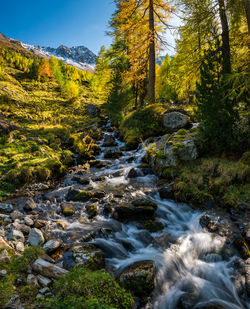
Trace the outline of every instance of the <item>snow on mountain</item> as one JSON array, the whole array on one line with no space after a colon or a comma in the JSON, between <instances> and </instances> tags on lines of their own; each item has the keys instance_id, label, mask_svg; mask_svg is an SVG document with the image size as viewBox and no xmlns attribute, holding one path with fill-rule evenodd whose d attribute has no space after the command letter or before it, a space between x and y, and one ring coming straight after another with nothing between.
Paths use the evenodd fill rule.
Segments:
<instances>
[{"instance_id":1,"label":"snow on mountain","mask_svg":"<svg viewBox=\"0 0 250 309\"><path fill-rule=\"evenodd\" d=\"M58 48L42 47L38 45L32 45L21 42L22 47L28 50L39 55L46 57L51 57L53 56L61 60L70 65L77 67L79 69L86 70L94 73L96 60L97 58L95 54L87 48L83 46L75 46L70 48L61 44Z\"/></svg>"}]
</instances>

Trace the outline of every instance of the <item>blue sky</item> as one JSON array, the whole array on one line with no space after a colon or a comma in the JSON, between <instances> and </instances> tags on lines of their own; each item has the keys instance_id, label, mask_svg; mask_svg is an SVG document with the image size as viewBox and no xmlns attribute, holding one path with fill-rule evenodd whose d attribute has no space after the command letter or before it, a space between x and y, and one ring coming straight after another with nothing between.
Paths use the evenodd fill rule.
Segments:
<instances>
[{"instance_id":1,"label":"blue sky","mask_svg":"<svg viewBox=\"0 0 250 309\"><path fill-rule=\"evenodd\" d=\"M103 44L108 46L112 39L104 34L107 29L109 19L115 8L113 0L1 0L1 8L0 31L7 36L16 39L21 40L26 43L45 46L57 47L62 44L70 47L76 45L84 45L97 54Z\"/></svg>"}]
</instances>

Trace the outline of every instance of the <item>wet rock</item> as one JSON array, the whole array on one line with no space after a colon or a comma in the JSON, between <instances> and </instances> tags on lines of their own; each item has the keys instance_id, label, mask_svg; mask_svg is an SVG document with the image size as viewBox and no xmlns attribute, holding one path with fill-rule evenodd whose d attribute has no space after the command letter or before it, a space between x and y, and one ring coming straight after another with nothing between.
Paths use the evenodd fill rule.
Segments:
<instances>
[{"instance_id":1,"label":"wet rock","mask_svg":"<svg viewBox=\"0 0 250 309\"><path fill-rule=\"evenodd\" d=\"M206 228L209 232L218 234L218 235L222 236L226 236L228 235L230 231L229 230L225 225L225 223L220 223L219 220L215 221L211 219L208 215L205 215L201 217L199 222L202 227L202 228Z\"/></svg>"},{"instance_id":2,"label":"wet rock","mask_svg":"<svg viewBox=\"0 0 250 309\"><path fill-rule=\"evenodd\" d=\"M123 204L116 207L113 214L114 218L120 221L131 221L136 219L143 220L149 218L151 219L155 217L155 208L151 206L135 206L128 204Z\"/></svg>"},{"instance_id":3,"label":"wet rock","mask_svg":"<svg viewBox=\"0 0 250 309\"><path fill-rule=\"evenodd\" d=\"M52 239L50 240L43 245L43 249L48 253L50 253L54 251L59 248L62 244L62 240L58 239Z\"/></svg>"},{"instance_id":4,"label":"wet rock","mask_svg":"<svg viewBox=\"0 0 250 309\"><path fill-rule=\"evenodd\" d=\"M68 272L68 271L62 268L48 262L42 259L37 259L32 266L33 270L41 275L49 278L58 279L62 276L67 274Z\"/></svg>"},{"instance_id":5,"label":"wet rock","mask_svg":"<svg viewBox=\"0 0 250 309\"><path fill-rule=\"evenodd\" d=\"M32 198L28 198L30 199L27 199L23 207L24 210L28 212L34 210L37 206L33 199Z\"/></svg>"},{"instance_id":6,"label":"wet rock","mask_svg":"<svg viewBox=\"0 0 250 309\"><path fill-rule=\"evenodd\" d=\"M11 204L1 203L0 204L0 213L11 213L13 210L13 206Z\"/></svg>"},{"instance_id":7,"label":"wet rock","mask_svg":"<svg viewBox=\"0 0 250 309\"><path fill-rule=\"evenodd\" d=\"M88 185L90 181L88 180L90 179L83 178L78 176L74 176L73 178L72 176L72 180L77 182L83 185Z\"/></svg>"},{"instance_id":8,"label":"wet rock","mask_svg":"<svg viewBox=\"0 0 250 309\"><path fill-rule=\"evenodd\" d=\"M99 192L94 192L92 196L92 192L90 196L94 198L101 199L105 197L106 195L104 191L97 191Z\"/></svg>"},{"instance_id":9,"label":"wet rock","mask_svg":"<svg viewBox=\"0 0 250 309\"><path fill-rule=\"evenodd\" d=\"M93 196L94 198L94 195L92 191L87 191L83 190L81 191L77 194L75 196L73 200L76 201L82 202L86 202L92 198Z\"/></svg>"},{"instance_id":10,"label":"wet rock","mask_svg":"<svg viewBox=\"0 0 250 309\"><path fill-rule=\"evenodd\" d=\"M110 147L117 146L117 142L116 144L115 139L112 135L106 134L105 134L103 143L103 147Z\"/></svg>"},{"instance_id":11,"label":"wet rock","mask_svg":"<svg viewBox=\"0 0 250 309\"><path fill-rule=\"evenodd\" d=\"M86 109L88 114L90 118L95 118L100 116L100 110L98 106L97 108L97 106L93 104L88 104L90 105L87 105Z\"/></svg>"},{"instance_id":12,"label":"wet rock","mask_svg":"<svg viewBox=\"0 0 250 309\"><path fill-rule=\"evenodd\" d=\"M147 221L138 227L138 228L145 229L152 233L158 232L164 229L164 225L161 222L157 221L150 220L148 221Z\"/></svg>"},{"instance_id":13,"label":"wet rock","mask_svg":"<svg viewBox=\"0 0 250 309\"><path fill-rule=\"evenodd\" d=\"M156 211L157 207L157 204L154 202L148 199L143 198L140 198L136 199L132 201L132 205L136 207L146 207L144 206L153 207Z\"/></svg>"},{"instance_id":14,"label":"wet rock","mask_svg":"<svg viewBox=\"0 0 250 309\"><path fill-rule=\"evenodd\" d=\"M61 204L61 209L64 216L71 216L73 215L75 211L74 208L74 204L72 203L65 203Z\"/></svg>"},{"instance_id":15,"label":"wet rock","mask_svg":"<svg viewBox=\"0 0 250 309\"><path fill-rule=\"evenodd\" d=\"M118 274L117 279L120 285L129 290L135 295L139 297L147 296L151 294L155 287L155 281L156 267L154 261L142 261L136 262L128 266L124 269Z\"/></svg>"},{"instance_id":16,"label":"wet rock","mask_svg":"<svg viewBox=\"0 0 250 309\"><path fill-rule=\"evenodd\" d=\"M185 127L188 123L188 117L185 115L179 112L168 112L170 113L166 113L163 118L163 124L166 129L171 132L175 132L177 130Z\"/></svg>"},{"instance_id":17,"label":"wet rock","mask_svg":"<svg viewBox=\"0 0 250 309\"><path fill-rule=\"evenodd\" d=\"M52 282L51 280L41 275L37 275L37 279L40 285L44 287L45 287L49 286Z\"/></svg>"},{"instance_id":18,"label":"wet rock","mask_svg":"<svg viewBox=\"0 0 250 309\"><path fill-rule=\"evenodd\" d=\"M250 258L248 258L245 263L245 277L246 287L246 291L249 298L250 296Z\"/></svg>"},{"instance_id":19,"label":"wet rock","mask_svg":"<svg viewBox=\"0 0 250 309\"><path fill-rule=\"evenodd\" d=\"M169 185L159 189L159 194L161 198L166 199L170 199L174 198L173 184L171 184Z\"/></svg>"},{"instance_id":20,"label":"wet rock","mask_svg":"<svg viewBox=\"0 0 250 309\"><path fill-rule=\"evenodd\" d=\"M32 274L29 274L27 277L27 285L29 285L35 287L39 287L39 284L36 276Z\"/></svg>"},{"instance_id":21,"label":"wet rock","mask_svg":"<svg viewBox=\"0 0 250 309\"><path fill-rule=\"evenodd\" d=\"M91 269L91 270L95 270L104 269L105 267L105 261L104 254L93 245L89 244L84 245L74 246L72 249L75 262L78 267L87 267Z\"/></svg>"},{"instance_id":22,"label":"wet rock","mask_svg":"<svg viewBox=\"0 0 250 309\"><path fill-rule=\"evenodd\" d=\"M130 178L135 178L144 176L142 171L141 170L136 168L132 168L129 172L127 177Z\"/></svg>"},{"instance_id":23,"label":"wet rock","mask_svg":"<svg viewBox=\"0 0 250 309\"><path fill-rule=\"evenodd\" d=\"M28 239L28 243L32 246L39 246L43 244L45 240L43 234L39 229L35 228L33 228L32 230L31 228Z\"/></svg>"},{"instance_id":24,"label":"wet rock","mask_svg":"<svg viewBox=\"0 0 250 309\"><path fill-rule=\"evenodd\" d=\"M238 250L240 254L243 259L248 259L250 256L250 250L245 240L244 239L244 238L239 237L235 239L234 238L233 244Z\"/></svg>"},{"instance_id":25,"label":"wet rock","mask_svg":"<svg viewBox=\"0 0 250 309\"><path fill-rule=\"evenodd\" d=\"M91 219L95 217L98 213L98 206L96 205L87 205L86 208L87 214L88 212L88 217Z\"/></svg>"},{"instance_id":26,"label":"wet rock","mask_svg":"<svg viewBox=\"0 0 250 309\"><path fill-rule=\"evenodd\" d=\"M73 201L76 195L82 191L78 189L76 189L71 187L69 190L67 195L66 198L67 201Z\"/></svg>"},{"instance_id":27,"label":"wet rock","mask_svg":"<svg viewBox=\"0 0 250 309\"><path fill-rule=\"evenodd\" d=\"M244 232L243 230L242 235L248 244L249 247L250 245L250 224L248 224L248 226L244 228Z\"/></svg>"},{"instance_id":28,"label":"wet rock","mask_svg":"<svg viewBox=\"0 0 250 309\"><path fill-rule=\"evenodd\" d=\"M12 229L7 235L7 239L10 240L15 241L19 241L24 242L25 240L25 238L22 232L14 229Z\"/></svg>"},{"instance_id":29,"label":"wet rock","mask_svg":"<svg viewBox=\"0 0 250 309\"><path fill-rule=\"evenodd\" d=\"M176 309L190 309L194 308L199 299L199 291L193 283L188 281L189 280L183 280L183 282L181 284L181 289L184 293L181 295L176 306Z\"/></svg>"},{"instance_id":30,"label":"wet rock","mask_svg":"<svg viewBox=\"0 0 250 309\"><path fill-rule=\"evenodd\" d=\"M124 154L121 152L115 152L114 150L114 152L111 150L109 150L105 153L104 158L107 159L118 159Z\"/></svg>"},{"instance_id":31,"label":"wet rock","mask_svg":"<svg viewBox=\"0 0 250 309\"><path fill-rule=\"evenodd\" d=\"M99 160L90 160L89 163L90 167L99 168L103 168L107 166L108 164L107 162Z\"/></svg>"}]
</instances>

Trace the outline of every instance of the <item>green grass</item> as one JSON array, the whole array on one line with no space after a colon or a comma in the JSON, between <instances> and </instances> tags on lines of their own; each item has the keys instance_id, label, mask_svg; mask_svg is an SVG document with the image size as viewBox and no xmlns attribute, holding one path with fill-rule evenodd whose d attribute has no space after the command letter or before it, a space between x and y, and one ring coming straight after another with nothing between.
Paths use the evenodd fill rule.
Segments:
<instances>
[{"instance_id":1,"label":"green grass","mask_svg":"<svg viewBox=\"0 0 250 309\"><path fill-rule=\"evenodd\" d=\"M163 134L164 130L162 123L163 121L163 116L166 111L168 107L161 104L155 104L153 105L147 106L131 113L126 116L122 122L120 127L121 131L125 138L126 144L135 144L143 140L148 137L155 136Z\"/></svg>"},{"instance_id":2,"label":"green grass","mask_svg":"<svg viewBox=\"0 0 250 309\"><path fill-rule=\"evenodd\" d=\"M86 112L86 105L91 104L99 105L103 102L99 101L89 87L82 85L80 88L80 93L78 97L70 100L63 95L56 80L51 78L46 81L40 82L29 79L26 74L5 64L4 71L0 77L0 117L17 125L18 129L0 138L0 199L8 192L12 191L16 188L28 183L36 181L45 181L51 178L58 178L64 176L67 170L67 167L73 164L73 154L77 152L81 164L100 151L95 143L95 139L100 137L100 133L92 128L83 129L99 121L99 119L90 119Z\"/></svg>"}]
</instances>

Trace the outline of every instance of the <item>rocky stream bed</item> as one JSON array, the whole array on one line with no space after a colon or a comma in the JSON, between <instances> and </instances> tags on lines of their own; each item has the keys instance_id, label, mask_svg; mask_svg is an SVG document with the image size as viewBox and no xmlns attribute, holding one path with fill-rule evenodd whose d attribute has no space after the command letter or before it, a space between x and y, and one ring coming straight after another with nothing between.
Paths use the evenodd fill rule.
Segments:
<instances>
[{"instance_id":1,"label":"rocky stream bed","mask_svg":"<svg viewBox=\"0 0 250 309\"><path fill-rule=\"evenodd\" d=\"M27 283L40 288L37 298L53 296L52 281L65 274L74 266L90 266L94 269L104 268L115 277L120 284L132 292L136 299L135 308L173 309L178 308L218 308L231 309L250 308L250 258L244 243L250 241L250 228L247 217L238 218L236 223L228 213L209 210L203 212L194 209L185 204L164 198L167 189L151 171L148 167L140 167L142 158L145 154L145 148L142 144L135 151L127 150L126 146L108 124L103 129L105 138L100 142L101 154L86 165L73 167L65 179L54 188L46 191L46 186L32 197L28 196L17 197L0 204L0 248L7 248L0 252L0 260L8 261L8 249L21 253L26 245L43 247L47 255L35 261L27 278ZM17 296L13 296L7 308L23 308ZM6 270L0 269L0 276L6 276Z\"/></svg>"}]
</instances>

